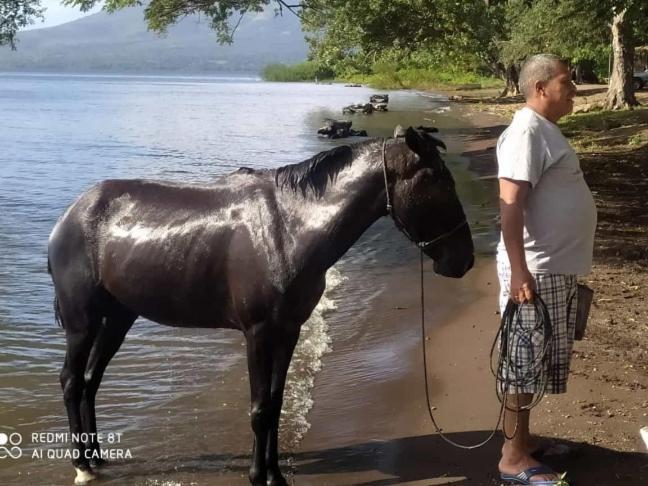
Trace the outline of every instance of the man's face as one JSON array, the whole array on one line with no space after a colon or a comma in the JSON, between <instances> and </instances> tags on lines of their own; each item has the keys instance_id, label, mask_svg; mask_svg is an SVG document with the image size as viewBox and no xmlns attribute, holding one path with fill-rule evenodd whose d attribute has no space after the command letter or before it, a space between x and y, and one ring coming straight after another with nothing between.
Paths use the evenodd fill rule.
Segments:
<instances>
[{"instance_id":1,"label":"man's face","mask_svg":"<svg viewBox=\"0 0 648 486\"><path fill-rule=\"evenodd\" d=\"M551 121L556 121L560 118L572 112L576 93L576 87L571 79L571 74L566 65L559 64L558 74L551 79L541 88L542 94L542 100L546 107L548 113L551 113L553 120Z\"/></svg>"}]
</instances>

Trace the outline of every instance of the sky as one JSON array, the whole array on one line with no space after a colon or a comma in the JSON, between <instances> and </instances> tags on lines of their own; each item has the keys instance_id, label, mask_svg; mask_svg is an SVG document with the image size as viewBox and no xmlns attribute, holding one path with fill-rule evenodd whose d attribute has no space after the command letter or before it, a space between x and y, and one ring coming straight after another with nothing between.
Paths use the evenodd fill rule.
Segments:
<instances>
[{"instance_id":1,"label":"sky","mask_svg":"<svg viewBox=\"0 0 648 486\"><path fill-rule=\"evenodd\" d=\"M41 6L47 8L44 14L45 21L41 22L37 20L34 24L26 28L25 30L50 27L71 21L90 14L95 13L100 10L100 7L96 7L92 10L88 12L81 12L78 8L72 7L67 7L60 4L61 0L41 0Z\"/></svg>"}]
</instances>

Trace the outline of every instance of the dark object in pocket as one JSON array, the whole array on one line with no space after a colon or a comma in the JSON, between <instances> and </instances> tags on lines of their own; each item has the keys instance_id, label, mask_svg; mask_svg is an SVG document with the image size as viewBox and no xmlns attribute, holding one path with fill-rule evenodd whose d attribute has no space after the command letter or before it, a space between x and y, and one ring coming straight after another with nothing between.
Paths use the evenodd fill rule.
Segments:
<instances>
[{"instance_id":1,"label":"dark object in pocket","mask_svg":"<svg viewBox=\"0 0 648 486\"><path fill-rule=\"evenodd\" d=\"M584 336L594 293L592 289L583 284L577 284L577 303L575 325L575 340L582 340Z\"/></svg>"}]
</instances>

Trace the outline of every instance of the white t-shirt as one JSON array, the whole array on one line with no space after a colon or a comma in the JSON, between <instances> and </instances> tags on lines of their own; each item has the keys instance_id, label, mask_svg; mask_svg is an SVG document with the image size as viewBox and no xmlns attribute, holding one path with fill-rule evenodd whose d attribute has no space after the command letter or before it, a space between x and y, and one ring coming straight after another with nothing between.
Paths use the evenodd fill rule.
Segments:
<instances>
[{"instance_id":1,"label":"white t-shirt","mask_svg":"<svg viewBox=\"0 0 648 486\"><path fill-rule=\"evenodd\" d=\"M596 224L596 207L591 193L584 179L577 155L556 125L526 106L517 112L511 124L500 136L497 145L498 177L530 182L531 187L524 212L524 246L528 268L533 273L544 273L586 275L591 269L594 235ZM501 236L498 248L498 260L509 261Z\"/></svg>"}]
</instances>

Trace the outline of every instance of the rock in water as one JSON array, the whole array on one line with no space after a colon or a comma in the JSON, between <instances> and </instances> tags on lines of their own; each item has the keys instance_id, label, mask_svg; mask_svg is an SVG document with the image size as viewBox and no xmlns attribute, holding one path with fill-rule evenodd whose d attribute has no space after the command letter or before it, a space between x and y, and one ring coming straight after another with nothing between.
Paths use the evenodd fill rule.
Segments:
<instances>
[{"instance_id":1,"label":"rock in water","mask_svg":"<svg viewBox=\"0 0 648 486\"><path fill-rule=\"evenodd\" d=\"M340 120L326 119L325 121L326 125L317 130L318 135L333 139L344 138L351 136L367 136L367 132L363 130L358 131L351 129L352 121Z\"/></svg>"}]
</instances>

